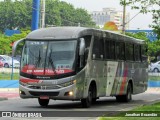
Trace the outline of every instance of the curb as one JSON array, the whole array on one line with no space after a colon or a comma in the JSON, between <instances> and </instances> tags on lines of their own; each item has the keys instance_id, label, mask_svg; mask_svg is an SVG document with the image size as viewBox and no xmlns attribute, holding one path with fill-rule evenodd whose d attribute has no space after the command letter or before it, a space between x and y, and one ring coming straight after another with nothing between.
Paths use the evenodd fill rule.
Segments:
<instances>
[{"instance_id":1,"label":"curb","mask_svg":"<svg viewBox=\"0 0 160 120\"><path fill-rule=\"evenodd\" d=\"M0 92L14 92L12 91L17 92L19 91L19 88L0 88Z\"/></svg>"},{"instance_id":2,"label":"curb","mask_svg":"<svg viewBox=\"0 0 160 120\"><path fill-rule=\"evenodd\" d=\"M8 98L7 98L2 97L4 98L0 97L0 101L8 100Z\"/></svg>"}]
</instances>

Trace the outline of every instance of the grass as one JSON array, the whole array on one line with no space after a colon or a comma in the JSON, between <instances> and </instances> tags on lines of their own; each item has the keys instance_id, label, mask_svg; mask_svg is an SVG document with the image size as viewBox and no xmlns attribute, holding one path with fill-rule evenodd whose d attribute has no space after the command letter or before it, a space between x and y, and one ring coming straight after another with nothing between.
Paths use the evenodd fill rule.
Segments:
<instances>
[{"instance_id":1,"label":"grass","mask_svg":"<svg viewBox=\"0 0 160 120\"><path fill-rule=\"evenodd\" d=\"M11 73L0 73L0 80L11 80ZM13 80L19 80L19 73L14 73L13 76Z\"/></svg>"},{"instance_id":2,"label":"grass","mask_svg":"<svg viewBox=\"0 0 160 120\"><path fill-rule=\"evenodd\" d=\"M160 119L160 103L156 103L152 105L147 105L138 107L130 111L124 112L123 112L112 117L99 117L98 120L137 120L135 119L142 120L158 120ZM135 113L141 115L141 113L147 114L151 114L153 113L158 115L159 117L147 117L149 116L143 117L125 117L126 113L133 114Z\"/></svg>"},{"instance_id":3,"label":"grass","mask_svg":"<svg viewBox=\"0 0 160 120\"><path fill-rule=\"evenodd\" d=\"M160 81L160 76L150 76L149 75L148 80L156 81Z\"/></svg>"}]
</instances>

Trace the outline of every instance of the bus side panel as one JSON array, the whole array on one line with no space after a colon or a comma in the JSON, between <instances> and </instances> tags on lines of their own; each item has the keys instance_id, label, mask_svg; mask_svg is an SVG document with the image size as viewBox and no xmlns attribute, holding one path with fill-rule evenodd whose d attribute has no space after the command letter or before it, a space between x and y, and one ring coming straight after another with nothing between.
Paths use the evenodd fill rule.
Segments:
<instances>
[{"instance_id":1,"label":"bus side panel","mask_svg":"<svg viewBox=\"0 0 160 120\"><path fill-rule=\"evenodd\" d=\"M127 90L127 88L129 80L131 80L133 84L133 94L136 94L144 92L147 88L147 84L148 76L145 68L146 68L144 64L140 63L136 62L138 63L130 62L119 62L118 65L116 75L114 82L113 87L111 94L111 96L122 95L126 94Z\"/></svg>"},{"instance_id":2,"label":"bus side panel","mask_svg":"<svg viewBox=\"0 0 160 120\"><path fill-rule=\"evenodd\" d=\"M85 75L86 67L80 71L75 77L74 79L76 80L76 89L75 87L76 93L76 99L80 99L84 97L83 96L85 88L85 78L86 80Z\"/></svg>"},{"instance_id":3,"label":"bus side panel","mask_svg":"<svg viewBox=\"0 0 160 120\"><path fill-rule=\"evenodd\" d=\"M116 75L114 79L115 79L114 81L113 88L111 94L111 96L121 95L126 94L127 87L128 83L128 80L132 79L131 78L131 72L132 64L130 63L119 61L117 66L117 70Z\"/></svg>"},{"instance_id":4,"label":"bus side panel","mask_svg":"<svg viewBox=\"0 0 160 120\"><path fill-rule=\"evenodd\" d=\"M112 89L111 96L115 96L115 95L119 94L120 88L120 84L123 78L124 70L124 63L123 62L119 62L117 66L116 75L114 79L113 88Z\"/></svg>"},{"instance_id":5,"label":"bus side panel","mask_svg":"<svg viewBox=\"0 0 160 120\"><path fill-rule=\"evenodd\" d=\"M116 75L118 68L118 62L114 62L108 61L107 64L107 75L106 90L106 96L110 96L113 90L116 90L116 88L114 87L116 83L117 85Z\"/></svg>"},{"instance_id":6,"label":"bus side panel","mask_svg":"<svg viewBox=\"0 0 160 120\"><path fill-rule=\"evenodd\" d=\"M105 61L97 60L90 60L87 65L86 71L86 75L84 87L84 98L87 97L88 93L88 90L90 85L92 81L95 81L96 83L97 93L97 97L104 96L105 96L106 84L107 78L106 80L105 71L106 73Z\"/></svg>"},{"instance_id":7,"label":"bus side panel","mask_svg":"<svg viewBox=\"0 0 160 120\"><path fill-rule=\"evenodd\" d=\"M133 79L134 81L133 94L136 94L141 93L146 91L147 87L148 78L148 74L146 64L142 63L135 63L135 71L133 71Z\"/></svg>"}]
</instances>

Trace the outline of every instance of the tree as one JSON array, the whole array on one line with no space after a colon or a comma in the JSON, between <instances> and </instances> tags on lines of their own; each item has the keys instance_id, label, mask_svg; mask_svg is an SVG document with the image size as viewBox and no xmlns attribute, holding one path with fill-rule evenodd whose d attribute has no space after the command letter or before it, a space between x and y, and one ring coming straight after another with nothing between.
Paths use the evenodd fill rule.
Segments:
<instances>
[{"instance_id":1,"label":"tree","mask_svg":"<svg viewBox=\"0 0 160 120\"><path fill-rule=\"evenodd\" d=\"M152 16L153 20L153 24L149 26L153 28L154 32L158 35L158 39L160 39L160 8L159 10L160 6L160 0L120 0L120 4L123 5L130 5L132 9L139 9L141 13L145 14L149 12L151 12L153 17Z\"/></svg>"},{"instance_id":2,"label":"tree","mask_svg":"<svg viewBox=\"0 0 160 120\"><path fill-rule=\"evenodd\" d=\"M10 36L1 35L0 38L0 46L1 50L0 48L0 54L6 54L11 55L12 51L12 47L11 44L20 39L25 38L30 31L28 30L22 30L21 34L13 34L15 35L8 37ZM20 53L20 49L18 52Z\"/></svg>"},{"instance_id":3,"label":"tree","mask_svg":"<svg viewBox=\"0 0 160 120\"><path fill-rule=\"evenodd\" d=\"M82 26L85 26L90 27L90 26L94 27L96 26L94 22L92 21L91 17L87 12L86 10L79 8L77 9L73 7L73 5L67 3L62 1L56 0L46 0L46 19L45 23L48 25L63 26L78 26L78 23L81 23ZM22 1L16 0L14 1L10 0L6 0L4 1L0 1L0 31L4 31L6 29L13 29L18 27L19 29L24 28L30 28L31 24L32 10L32 0L20 0Z\"/></svg>"},{"instance_id":4,"label":"tree","mask_svg":"<svg viewBox=\"0 0 160 120\"><path fill-rule=\"evenodd\" d=\"M156 61L157 56L159 56L160 54L160 50L159 52L160 48L160 41L158 40L151 42L147 37L146 33L142 32L138 32L140 33L133 33L135 34L131 33L126 33L127 36L130 36L138 39L145 40L147 48L148 48L147 54L149 58L152 58L152 60Z\"/></svg>"}]
</instances>

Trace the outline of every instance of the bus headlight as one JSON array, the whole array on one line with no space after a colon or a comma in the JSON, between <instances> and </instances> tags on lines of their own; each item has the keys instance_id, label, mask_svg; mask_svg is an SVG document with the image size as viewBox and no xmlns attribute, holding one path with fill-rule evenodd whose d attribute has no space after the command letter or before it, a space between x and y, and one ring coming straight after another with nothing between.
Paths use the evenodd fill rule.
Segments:
<instances>
[{"instance_id":1,"label":"bus headlight","mask_svg":"<svg viewBox=\"0 0 160 120\"><path fill-rule=\"evenodd\" d=\"M70 91L69 94L69 96L72 96L73 95L73 91Z\"/></svg>"},{"instance_id":2,"label":"bus headlight","mask_svg":"<svg viewBox=\"0 0 160 120\"><path fill-rule=\"evenodd\" d=\"M73 91L67 91L69 92L65 92L64 96L73 96Z\"/></svg>"},{"instance_id":3,"label":"bus headlight","mask_svg":"<svg viewBox=\"0 0 160 120\"><path fill-rule=\"evenodd\" d=\"M74 80L72 81L66 82L62 84L60 84L60 86L65 87L69 86L76 83L76 80Z\"/></svg>"}]
</instances>

